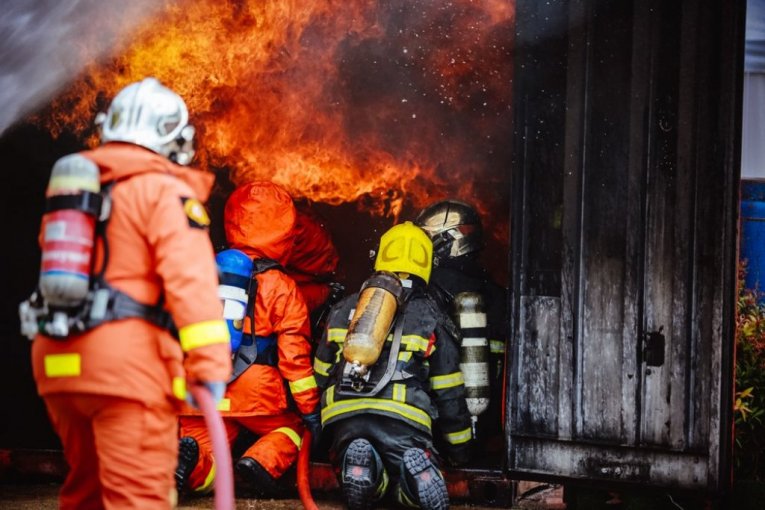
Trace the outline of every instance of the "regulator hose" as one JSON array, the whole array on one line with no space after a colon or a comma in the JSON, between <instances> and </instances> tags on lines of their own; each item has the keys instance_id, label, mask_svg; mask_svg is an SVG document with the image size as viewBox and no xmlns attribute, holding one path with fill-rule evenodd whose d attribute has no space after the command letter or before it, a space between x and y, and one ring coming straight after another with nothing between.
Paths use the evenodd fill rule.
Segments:
<instances>
[{"instance_id":1,"label":"regulator hose","mask_svg":"<svg viewBox=\"0 0 765 510\"><path fill-rule=\"evenodd\" d=\"M235 510L233 469L230 448L222 419L217 410L211 394L204 386L196 385L191 385L190 390L194 399L202 413L212 441L214 460L215 458L216 472L214 490L215 510Z\"/></svg>"},{"instance_id":2,"label":"regulator hose","mask_svg":"<svg viewBox=\"0 0 765 510\"><path fill-rule=\"evenodd\" d=\"M299 496L305 510L319 510L319 509L312 497L310 487L310 479L309 475L310 463L310 455L312 436L308 430L305 430L303 434L297 464L297 485Z\"/></svg>"}]
</instances>

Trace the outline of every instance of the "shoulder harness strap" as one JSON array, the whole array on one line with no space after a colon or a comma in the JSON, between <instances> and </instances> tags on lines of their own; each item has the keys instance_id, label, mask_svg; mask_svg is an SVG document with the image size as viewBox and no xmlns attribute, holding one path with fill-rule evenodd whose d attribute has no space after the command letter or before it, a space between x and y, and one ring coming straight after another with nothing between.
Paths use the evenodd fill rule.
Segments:
<instances>
[{"instance_id":1,"label":"shoulder harness strap","mask_svg":"<svg viewBox=\"0 0 765 510\"><path fill-rule=\"evenodd\" d=\"M228 382L233 382L253 364L263 364L275 367L277 363L276 342L276 335L274 334L265 337L257 336L255 332L255 317L254 310L258 286L256 275L274 269L283 271L282 266L273 259L265 258L254 259L252 274L250 279L249 298L246 308L246 315L250 317L251 325L250 339L244 340L235 354L233 362L232 375Z\"/></svg>"}]
</instances>

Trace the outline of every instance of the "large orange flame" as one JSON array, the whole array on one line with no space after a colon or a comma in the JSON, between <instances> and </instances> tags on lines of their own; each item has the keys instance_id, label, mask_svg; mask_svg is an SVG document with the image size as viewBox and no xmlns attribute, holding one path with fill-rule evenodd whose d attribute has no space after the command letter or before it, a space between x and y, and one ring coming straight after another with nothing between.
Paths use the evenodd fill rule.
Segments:
<instances>
[{"instance_id":1,"label":"large orange flame","mask_svg":"<svg viewBox=\"0 0 765 510\"><path fill-rule=\"evenodd\" d=\"M97 64L53 103L47 123L54 135L68 129L94 144L93 117L121 87L151 74L185 98L198 133L198 167L228 172L234 184L265 178L283 185L296 197L332 204L356 202L380 214L398 216L405 199L417 208L448 196L476 202L483 214L506 219L510 133L511 51L514 10L513 0L281 0L206 0L167 4L160 15L138 29L126 50L109 62Z\"/></svg>"}]
</instances>

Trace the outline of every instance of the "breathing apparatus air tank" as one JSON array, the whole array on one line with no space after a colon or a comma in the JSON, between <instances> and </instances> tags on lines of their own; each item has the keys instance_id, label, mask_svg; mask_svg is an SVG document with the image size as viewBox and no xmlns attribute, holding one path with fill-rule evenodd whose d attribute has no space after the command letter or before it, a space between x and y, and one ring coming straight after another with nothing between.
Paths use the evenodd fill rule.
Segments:
<instances>
[{"instance_id":1,"label":"breathing apparatus air tank","mask_svg":"<svg viewBox=\"0 0 765 510\"><path fill-rule=\"evenodd\" d=\"M46 192L46 212L42 219L41 267L39 281L40 292L52 313L51 321L47 327L50 334L64 336L68 335L67 309L71 310L82 304L88 294L96 225L101 209L102 198L100 194L100 172L97 165L81 155L73 154L61 158L54 164Z\"/></svg>"},{"instance_id":2,"label":"breathing apparatus air tank","mask_svg":"<svg viewBox=\"0 0 765 510\"><path fill-rule=\"evenodd\" d=\"M220 252L216 255L216 262L220 275L220 282L218 288L218 294L223 304L223 317L229 328L231 347L232 352L236 352L241 346L243 323L249 298L248 293L251 285L253 262L245 253L235 249L228 249Z\"/></svg>"},{"instance_id":3,"label":"breathing apparatus air tank","mask_svg":"<svg viewBox=\"0 0 765 510\"><path fill-rule=\"evenodd\" d=\"M474 437L476 418L488 408L490 399L489 356L490 352L486 329L487 319L483 298L479 293L471 292L463 292L456 295L454 301L454 316L457 324L462 334L462 339L460 351L460 368L463 374L466 393L466 402L473 421Z\"/></svg>"},{"instance_id":4,"label":"breathing apparatus air tank","mask_svg":"<svg viewBox=\"0 0 765 510\"><path fill-rule=\"evenodd\" d=\"M385 271L378 271L371 275L362 285L357 304L355 309L344 341L343 354L345 359L351 366L350 377L362 377L368 373L368 369L377 362L393 322L403 294L403 289L400 279L393 273Z\"/></svg>"}]
</instances>

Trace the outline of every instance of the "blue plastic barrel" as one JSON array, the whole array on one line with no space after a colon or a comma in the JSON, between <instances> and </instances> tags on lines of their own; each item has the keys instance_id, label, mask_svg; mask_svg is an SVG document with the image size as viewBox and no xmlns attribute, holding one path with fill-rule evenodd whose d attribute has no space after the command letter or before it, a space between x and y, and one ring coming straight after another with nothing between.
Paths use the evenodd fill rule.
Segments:
<instances>
[{"instance_id":1,"label":"blue plastic barrel","mask_svg":"<svg viewBox=\"0 0 765 510\"><path fill-rule=\"evenodd\" d=\"M746 261L747 267L747 272L745 276L745 285L747 289L755 289L765 293L765 180L741 180L741 222L740 261ZM765 299L765 295L759 299L762 303Z\"/></svg>"}]
</instances>

